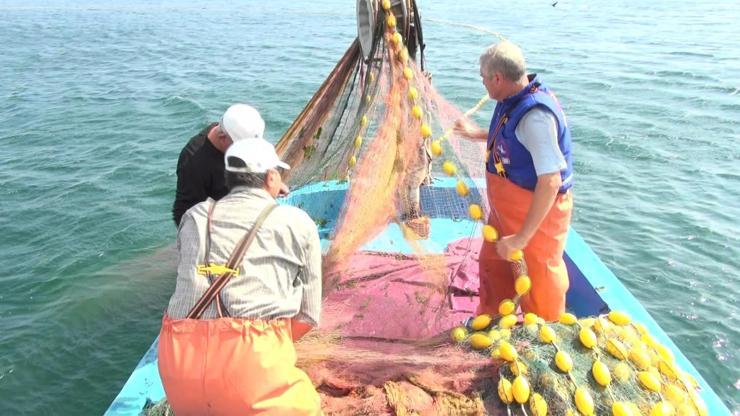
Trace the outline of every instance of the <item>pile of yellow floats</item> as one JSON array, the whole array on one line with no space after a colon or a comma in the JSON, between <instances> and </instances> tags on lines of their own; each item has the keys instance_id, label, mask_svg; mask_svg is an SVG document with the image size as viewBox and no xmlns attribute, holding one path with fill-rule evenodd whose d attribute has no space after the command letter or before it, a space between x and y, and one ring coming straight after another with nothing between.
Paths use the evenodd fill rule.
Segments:
<instances>
[{"instance_id":1,"label":"pile of yellow floats","mask_svg":"<svg viewBox=\"0 0 740 416\"><path fill-rule=\"evenodd\" d=\"M613 311L606 315L579 319L565 312L557 323L548 323L532 313L525 314L520 324L515 313L516 303L505 299L499 306L499 316L479 315L470 322L469 327L457 327L450 332L453 340L472 349L488 352L499 367L498 395L509 411L538 416L551 415L604 415L625 416L708 415L706 407L696 391L696 381L677 366L670 350L656 341L642 324L632 322L626 313Z\"/></svg>"}]
</instances>

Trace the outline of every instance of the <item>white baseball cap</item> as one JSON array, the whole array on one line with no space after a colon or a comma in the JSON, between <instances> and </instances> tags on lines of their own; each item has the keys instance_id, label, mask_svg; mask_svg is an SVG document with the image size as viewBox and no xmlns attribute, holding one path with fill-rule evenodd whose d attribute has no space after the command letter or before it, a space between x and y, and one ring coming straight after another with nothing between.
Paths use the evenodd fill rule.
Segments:
<instances>
[{"instance_id":1,"label":"white baseball cap","mask_svg":"<svg viewBox=\"0 0 740 416\"><path fill-rule=\"evenodd\" d=\"M281 161L278 156L273 145L262 138L243 140L234 142L227 150L224 157L226 171L240 173L265 173L267 170L278 167L285 169L290 169L289 165ZM229 158L238 158L247 166L235 166L229 163Z\"/></svg>"},{"instance_id":2,"label":"white baseball cap","mask_svg":"<svg viewBox=\"0 0 740 416\"><path fill-rule=\"evenodd\" d=\"M246 139L263 138L265 127L265 123L258 111L250 105L240 103L231 105L222 116L219 125L222 130L235 142Z\"/></svg>"}]
</instances>

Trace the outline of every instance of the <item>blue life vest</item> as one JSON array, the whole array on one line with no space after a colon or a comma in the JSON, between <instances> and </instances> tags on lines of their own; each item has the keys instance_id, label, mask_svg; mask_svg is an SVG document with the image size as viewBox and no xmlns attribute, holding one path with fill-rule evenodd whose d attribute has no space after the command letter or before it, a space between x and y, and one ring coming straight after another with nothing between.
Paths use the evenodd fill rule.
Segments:
<instances>
[{"instance_id":1,"label":"blue life vest","mask_svg":"<svg viewBox=\"0 0 740 416\"><path fill-rule=\"evenodd\" d=\"M562 185L558 192L563 193L573 186L573 168L571 150L571 136L564 113L556 97L548 88L541 84L534 74L529 76L530 83L520 92L497 103L492 119L487 140L490 154L486 164L487 169L490 173L499 174L506 177L517 185L529 190L534 190L537 180L537 176L531 155L517 138L515 131L517 126L522 118L528 111L537 106L545 108L555 115L557 120L558 138L558 144L567 165L561 172ZM497 172L496 162L500 162L504 172ZM498 125L503 122L502 126Z\"/></svg>"}]
</instances>

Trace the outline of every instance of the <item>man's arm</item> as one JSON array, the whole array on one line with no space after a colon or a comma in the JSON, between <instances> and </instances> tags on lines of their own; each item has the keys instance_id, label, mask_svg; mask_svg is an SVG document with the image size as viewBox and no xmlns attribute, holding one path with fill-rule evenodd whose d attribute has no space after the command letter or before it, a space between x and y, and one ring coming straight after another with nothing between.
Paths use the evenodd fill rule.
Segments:
<instances>
[{"instance_id":1,"label":"man's arm","mask_svg":"<svg viewBox=\"0 0 740 416\"><path fill-rule=\"evenodd\" d=\"M196 172L192 163L185 163L177 173L177 184L175 200L173 206L173 219L178 227L184 213L192 206L208 198L206 187L204 183L205 179L201 172Z\"/></svg>"},{"instance_id":2,"label":"man's arm","mask_svg":"<svg viewBox=\"0 0 740 416\"><path fill-rule=\"evenodd\" d=\"M467 119L463 118L456 121L454 127L454 132L458 135L464 138L474 141L487 141L489 132L487 129L483 129L476 126L469 122Z\"/></svg>"},{"instance_id":3,"label":"man's arm","mask_svg":"<svg viewBox=\"0 0 740 416\"><path fill-rule=\"evenodd\" d=\"M316 226L306 213L307 228L309 226L307 242L304 252L304 259L305 265L303 269L301 278L304 279L304 285L303 296L299 313L291 321L292 332L294 341L299 339L307 333L314 327L318 325L320 319L322 294L321 255L321 249L320 240Z\"/></svg>"}]
</instances>

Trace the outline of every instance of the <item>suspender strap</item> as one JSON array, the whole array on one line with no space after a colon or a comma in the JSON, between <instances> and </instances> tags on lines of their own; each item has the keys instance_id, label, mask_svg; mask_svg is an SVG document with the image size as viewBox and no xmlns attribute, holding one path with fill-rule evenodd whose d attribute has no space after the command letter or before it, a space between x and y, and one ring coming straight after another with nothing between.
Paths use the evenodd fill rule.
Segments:
<instances>
[{"instance_id":1,"label":"suspender strap","mask_svg":"<svg viewBox=\"0 0 740 416\"><path fill-rule=\"evenodd\" d=\"M207 223L205 241L205 248L204 263L206 267L206 275L209 281L209 284L212 284L215 278L210 270L210 252L212 229L212 223L213 213L217 202L213 199L209 205L207 217ZM224 307L221 295L219 294L216 298L216 302L217 312L219 317L229 316L228 310Z\"/></svg>"},{"instance_id":2,"label":"suspender strap","mask_svg":"<svg viewBox=\"0 0 740 416\"><path fill-rule=\"evenodd\" d=\"M199 319L207 308L220 293L232 276L231 270L235 270L238 264L242 259L255 237L258 230L264 222L267 217L278 204L272 204L264 209L257 218L251 230L243 236L237 244L228 261L226 266L229 271L227 271L216 279L209 287L203 295L193 307L187 315L187 319Z\"/></svg>"},{"instance_id":3,"label":"suspender strap","mask_svg":"<svg viewBox=\"0 0 740 416\"><path fill-rule=\"evenodd\" d=\"M489 154L493 153L492 154L494 161L494 166L498 175L503 177L507 177L503 164L498 155L495 148L497 137L500 131L508 120L508 114L504 114L499 121L496 126L494 130L492 139L490 144L487 149Z\"/></svg>"}]
</instances>

